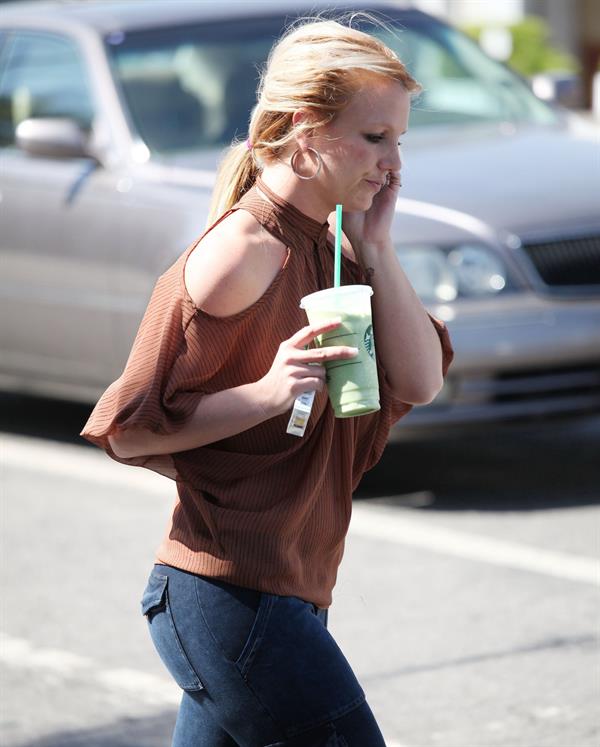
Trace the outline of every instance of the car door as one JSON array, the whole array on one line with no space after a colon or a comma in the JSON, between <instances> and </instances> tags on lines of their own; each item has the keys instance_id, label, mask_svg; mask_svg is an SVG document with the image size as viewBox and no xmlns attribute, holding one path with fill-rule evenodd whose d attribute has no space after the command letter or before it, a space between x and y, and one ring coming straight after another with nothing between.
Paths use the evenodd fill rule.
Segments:
<instances>
[{"instance_id":1,"label":"car door","mask_svg":"<svg viewBox=\"0 0 600 747\"><path fill-rule=\"evenodd\" d=\"M98 113L84 56L77 41L66 34L19 30L7 34L0 62L0 247L3 269L0 282L0 344L2 373L34 381L38 379L65 384L68 392L69 383L106 383L114 369L109 308L110 304L109 283L113 262L110 252L104 254L100 248L111 243L109 175L91 158L51 158L28 155L15 145L15 129L22 120L37 117L66 117L76 120L85 131L92 131Z\"/></svg>"}]
</instances>

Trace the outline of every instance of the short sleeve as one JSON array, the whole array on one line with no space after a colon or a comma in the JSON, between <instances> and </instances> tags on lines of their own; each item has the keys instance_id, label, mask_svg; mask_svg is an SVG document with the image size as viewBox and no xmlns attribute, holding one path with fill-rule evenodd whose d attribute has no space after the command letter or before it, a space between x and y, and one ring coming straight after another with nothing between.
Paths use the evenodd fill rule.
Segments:
<instances>
[{"instance_id":1,"label":"short sleeve","mask_svg":"<svg viewBox=\"0 0 600 747\"><path fill-rule=\"evenodd\" d=\"M177 264L158 279L139 328L123 372L119 378L111 384L98 401L81 433L83 437L106 451L110 457L124 464L147 467L173 479L177 477L172 455L168 454L127 458L118 457L111 448L108 437L131 428L147 429L156 434L166 435L178 432L193 414L202 396L210 390L210 381L223 366L227 356L227 336L220 334L218 341L207 339L202 341L202 335L187 333L196 314L195 309L181 295L177 280Z\"/></svg>"},{"instance_id":2,"label":"short sleeve","mask_svg":"<svg viewBox=\"0 0 600 747\"><path fill-rule=\"evenodd\" d=\"M413 405L406 403L394 396L385 371L378 360L378 372L381 409L369 423L366 417L358 419L355 468L354 481L354 490L358 484L364 473L376 465L380 459L386 446L392 426L413 409ZM429 314L431 321L439 336L442 350L442 374L445 379L454 356L454 352L446 325L440 320Z\"/></svg>"}]
</instances>

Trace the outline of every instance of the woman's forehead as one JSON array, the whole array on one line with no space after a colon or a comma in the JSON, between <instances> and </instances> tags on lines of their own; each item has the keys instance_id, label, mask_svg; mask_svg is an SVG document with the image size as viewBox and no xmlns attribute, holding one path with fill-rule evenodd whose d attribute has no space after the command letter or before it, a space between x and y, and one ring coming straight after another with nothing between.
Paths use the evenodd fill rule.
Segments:
<instances>
[{"instance_id":1,"label":"woman's forehead","mask_svg":"<svg viewBox=\"0 0 600 747\"><path fill-rule=\"evenodd\" d=\"M410 95L398 81L384 80L368 87L363 86L356 91L345 108L341 113L341 118L361 117L360 119L373 125L377 124L389 126L396 128L401 125L401 129L405 129L410 107Z\"/></svg>"},{"instance_id":2,"label":"woman's forehead","mask_svg":"<svg viewBox=\"0 0 600 747\"><path fill-rule=\"evenodd\" d=\"M350 101L364 102L368 104L377 101L393 101L399 98L403 99L406 98L410 99L410 95L401 82L390 78L385 78L381 76L370 76L357 87L357 88Z\"/></svg>"}]
</instances>

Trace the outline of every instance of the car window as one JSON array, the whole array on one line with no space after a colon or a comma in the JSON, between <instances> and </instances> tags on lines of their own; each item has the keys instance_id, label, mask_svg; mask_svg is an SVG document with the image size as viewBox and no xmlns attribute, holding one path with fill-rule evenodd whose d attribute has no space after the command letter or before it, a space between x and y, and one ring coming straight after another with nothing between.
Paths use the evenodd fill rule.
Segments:
<instances>
[{"instance_id":1,"label":"car window","mask_svg":"<svg viewBox=\"0 0 600 747\"><path fill-rule=\"evenodd\" d=\"M423 86L423 92L415 102L411 112L411 128L424 125L492 121L529 122L539 124L550 124L556 122L556 116L550 107L535 97L525 82L504 66L489 58L474 41L451 27L426 18L422 21L406 26L397 34L382 33L386 43L397 51L401 59L405 61L411 73Z\"/></svg>"},{"instance_id":2,"label":"car window","mask_svg":"<svg viewBox=\"0 0 600 747\"><path fill-rule=\"evenodd\" d=\"M259 75L258 68L264 61L282 25L280 20L271 23L260 21L242 23L234 21L222 25L206 24L194 27L163 29L124 35L110 35L107 40L112 56L115 72L133 123L152 152L166 152L191 148L218 146L231 142L234 136L245 137L251 108L255 100Z\"/></svg>"},{"instance_id":3,"label":"car window","mask_svg":"<svg viewBox=\"0 0 600 747\"><path fill-rule=\"evenodd\" d=\"M87 131L91 128L93 117L93 102L84 64L75 42L63 36L31 32L13 33L7 44L3 56L0 74L0 145L6 146L14 143L14 133L18 124L27 118L52 117L68 117L77 121L81 127Z\"/></svg>"},{"instance_id":4,"label":"car window","mask_svg":"<svg viewBox=\"0 0 600 747\"><path fill-rule=\"evenodd\" d=\"M155 154L224 146L234 137L245 138L261 69L273 44L290 18L281 16L270 18L229 19L226 23L209 23L111 34L105 39L114 72L133 126ZM486 56L472 40L429 16L409 11L388 18L395 31L377 27L366 29L379 35L396 52L425 89L413 106L410 129L427 125L509 120L549 123L556 119L551 109L536 98L525 84L507 68Z\"/></svg>"}]
</instances>

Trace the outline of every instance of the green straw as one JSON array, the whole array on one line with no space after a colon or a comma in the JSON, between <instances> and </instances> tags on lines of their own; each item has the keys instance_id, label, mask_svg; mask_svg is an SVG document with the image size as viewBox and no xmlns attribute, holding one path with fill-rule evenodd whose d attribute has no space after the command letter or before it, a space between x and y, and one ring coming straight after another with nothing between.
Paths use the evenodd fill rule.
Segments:
<instances>
[{"instance_id":1,"label":"green straw","mask_svg":"<svg viewBox=\"0 0 600 747\"><path fill-rule=\"evenodd\" d=\"M342 226L342 204L336 204L336 223L335 244L334 267L334 287L340 287L341 283L341 248Z\"/></svg>"}]
</instances>

